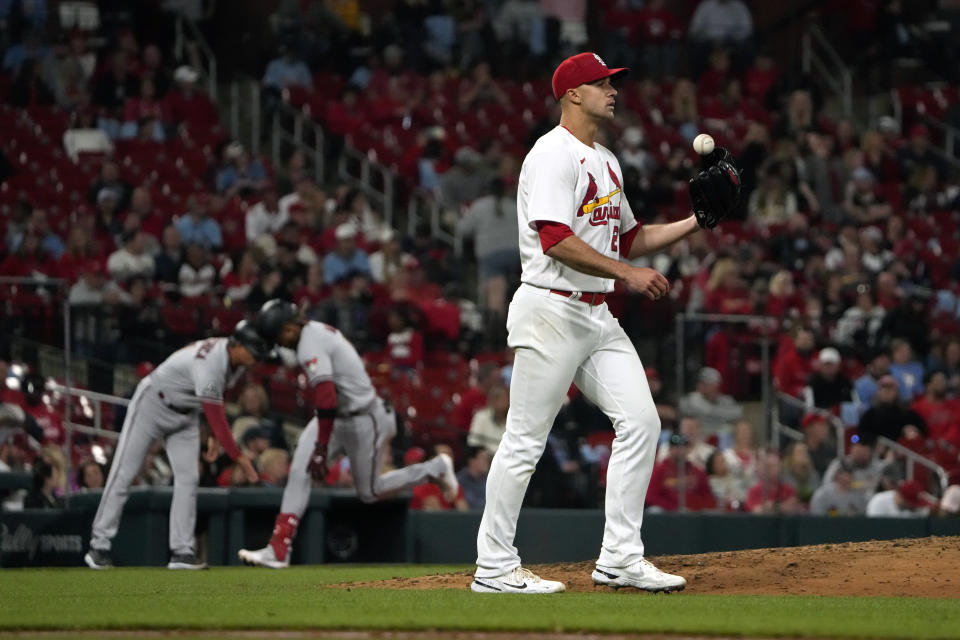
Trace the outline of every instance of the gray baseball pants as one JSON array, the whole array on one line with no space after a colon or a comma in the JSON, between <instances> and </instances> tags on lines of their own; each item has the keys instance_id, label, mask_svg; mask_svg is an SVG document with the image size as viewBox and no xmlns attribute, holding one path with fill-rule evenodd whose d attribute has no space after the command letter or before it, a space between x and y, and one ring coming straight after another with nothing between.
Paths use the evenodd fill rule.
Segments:
<instances>
[{"instance_id":1,"label":"gray baseball pants","mask_svg":"<svg viewBox=\"0 0 960 640\"><path fill-rule=\"evenodd\" d=\"M381 474L381 468L391 440L396 435L396 419L393 412L387 410L378 397L367 411L336 419L327 450L330 459L342 451L349 459L356 489L361 500L367 503L374 502L398 491L416 486L434 477L439 477L444 473L445 467L441 459L436 457L430 460ZM283 495L280 512L302 517L309 499L312 480L307 467L316 443L318 427L316 417L308 423L301 435L294 453L287 483Z\"/></svg>"},{"instance_id":2,"label":"gray baseball pants","mask_svg":"<svg viewBox=\"0 0 960 640\"><path fill-rule=\"evenodd\" d=\"M116 535L131 483L140 471L151 444L158 439L164 439L166 452L174 474L173 496L170 513L169 546L173 554L192 554L196 552L195 530L196 518L196 499L199 476L198 460L200 444L198 413L194 411L182 413L169 407L160 399L159 391L148 376L139 383L127 411L113 461L93 524L90 544L91 548L110 551L112 538Z\"/></svg>"}]
</instances>

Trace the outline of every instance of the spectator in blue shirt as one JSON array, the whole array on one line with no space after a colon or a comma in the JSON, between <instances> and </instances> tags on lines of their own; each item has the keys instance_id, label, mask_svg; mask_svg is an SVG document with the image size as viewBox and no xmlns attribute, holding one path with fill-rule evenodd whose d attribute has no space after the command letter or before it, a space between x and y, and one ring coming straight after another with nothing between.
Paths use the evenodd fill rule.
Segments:
<instances>
[{"instance_id":1,"label":"spectator in blue shirt","mask_svg":"<svg viewBox=\"0 0 960 640\"><path fill-rule=\"evenodd\" d=\"M33 31L29 31L25 34L23 42L11 45L4 54L2 66L4 71L15 74L20 68L23 63L29 60L40 60L46 57L51 52L50 48L42 44L39 34Z\"/></svg>"},{"instance_id":2,"label":"spectator in blue shirt","mask_svg":"<svg viewBox=\"0 0 960 640\"><path fill-rule=\"evenodd\" d=\"M262 163L256 159L251 159L250 155L241 143L234 142L227 146L224 152L225 163L216 176L216 187L218 192L223 194L229 198L239 194L244 197L259 194L266 184L266 171Z\"/></svg>"},{"instance_id":3,"label":"spectator in blue shirt","mask_svg":"<svg viewBox=\"0 0 960 640\"><path fill-rule=\"evenodd\" d=\"M877 350L867 364L865 373L855 381L854 387L859 409L861 415L870 407L877 392L879 379L890 373L891 367L889 354L883 350Z\"/></svg>"},{"instance_id":4,"label":"spectator in blue shirt","mask_svg":"<svg viewBox=\"0 0 960 640\"><path fill-rule=\"evenodd\" d=\"M187 203L188 211L177 220L175 224L181 236L181 240L184 245L197 244L209 249L219 249L222 245L222 236L220 225L208 215L206 199L205 194L189 196Z\"/></svg>"},{"instance_id":5,"label":"spectator in blue shirt","mask_svg":"<svg viewBox=\"0 0 960 640\"><path fill-rule=\"evenodd\" d=\"M892 363L890 367L890 372L897 381L901 399L911 404L915 397L923 393L924 389L923 381L924 377L924 369L922 364L914 359L913 350L909 342L899 338L891 341L891 351Z\"/></svg>"},{"instance_id":6,"label":"spectator in blue shirt","mask_svg":"<svg viewBox=\"0 0 960 640\"><path fill-rule=\"evenodd\" d=\"M356 244L357 227L352 223L344 223L337 227L335 234L336 243L334 249L323 260L323 273L327 284L334 284L346 278L356 275L363 275L370 278L371 274L370 267L367 255Z\"/></svg>"},{"instance_id":7,"label":"spectator in blue shirt","mask_svg":"<svg viewBox=\"0 0 960 640\"><path fill-rule=\"evenodd\" d=\"M39 208L34 208L28 222L24 228L9 235L9 240L12 254L18 249L26 234L32 232L38 237L42 248L53 260L59 260L65 251L65 245L59 236L51 230L46 210Z\"/></svg>"},{"instance_id":8,"label":"spectator in blue shirt","mask_svg":"<svg viewBox=\"0 0 960 640\"><path fill-rule=\"evenodd\" d=\"M313 91L313 81L309 69L305 63L297 57L296 53L291 47L285 47L282 51L282 55L268 63L262 82L265 87L281 91L291 86L298 86Z\"/></svg>"}]
</instances>

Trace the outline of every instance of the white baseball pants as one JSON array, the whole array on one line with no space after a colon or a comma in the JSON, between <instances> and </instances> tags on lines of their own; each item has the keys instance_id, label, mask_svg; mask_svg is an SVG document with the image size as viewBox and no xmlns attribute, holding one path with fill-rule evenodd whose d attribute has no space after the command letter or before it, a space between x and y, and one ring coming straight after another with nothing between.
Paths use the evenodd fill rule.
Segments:
<instances>
[{"instance_id":1,"label":"white baseball pants","mask_svg":"<svg viewBox=\"0 0 960 640\"><path fill-rule=\"evenodd\" d=\"M357 493L361 500L368 503L376 501L398 491L414 487L433 477L439 477L444 473L445 467L441 459L437 458L381 474L381 470L392 439L396 433L396 418L392 411L387 411L379 397L374 402L369 412L354 416L337 418L327 449L330 458L343 451L349 459ZM302 517L308 503L312 481L307 467L317 439L317 421L314 417L301 434L292 459L288 479L283 494L280 512Z\"/></svg>"},{"instance_id":2,"label":"white baseball pants","mask_svg":"<svg viewBox=\"0 0 960 640\"><path fill-rule=\"evenodd\" d=\"M141 469L150 446L157 439L164 439L166 452L174 474L174 486L170 513L169 540L170 550L176 554L195 554L196 497L199 480L199 463L200 439L197 412L179 413L165 406L149 376L139 383L127 411L121 433L93 525L90 547L110 551L112 538L116 535L130 485Z\"/></svg>"},{"instance_id":3,"label":"white baseball pants","mask_svg":"<svg viewBox=\"0 0 960 640\"><path fill-rule=\"evenodd\" d=\"M598 564L609 567L625 567L643 558L644 550L641 535L644 502L655 459L660 423L640 359L630 340L605 304L595 306L523 283L509 306L507 325L509 346L515 350L506 432L491 465L486 485L486 504L478 535L477 577L495 578L522 564L514 543L518 517L529 480L545 447L548 434L572 382L611 419L616 434L607 473L604 534Z\"/></svg>"}]
</instances>

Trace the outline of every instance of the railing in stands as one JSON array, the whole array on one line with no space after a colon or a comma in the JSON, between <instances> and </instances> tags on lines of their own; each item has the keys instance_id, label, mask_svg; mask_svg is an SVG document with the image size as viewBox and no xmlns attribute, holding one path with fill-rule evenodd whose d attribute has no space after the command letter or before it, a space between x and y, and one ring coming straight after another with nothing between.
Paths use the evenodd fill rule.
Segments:
<instances>
[{"instance_id":1,"label":"railing in stands","mask_svg":"<svg viewBox=\"0 0 960 640\"><path fill-rule=\"evenodd\" d=\"M773 403L771 372L771 352L773 331L780 327L780 319L772 316L701 313L677 313L675 317L676 353L676 392L679 398L686 392L686 380L690 345L687 342L687 337L690 332L687 325L695 323L709 323L715 325L741 326L745 328L766 329L755 332L760 349L760 367L761 399L764 419L769 422L765 426L764 433L775 435L770 419Z\"/></svg>"},{"instance_id":2,"label":"railing in stands","mask_svg":"<svg viewBox=\"0 0 960 640\"><path fill-rule=\"evenodd\" d=\"M4 276L0 276L0 286L7 285L14 287L24 286L34 288L31 290L43 290L47 288L55 288L63 292L62 301L64 336L64 379L67 386L72 385L71 376L72 365L71 358L71 313L68 297L68 281L54 278L28 278ZM71 413L70 403L66 403L64 421L69 422L71 418ZM64 457L69 461L70 453L68 445L65 441L63 448Z\"/></svg>"},{"instance_id":3,"label":"railing in stands","mask_svg":"<svg viewBox=\"0 0 960 640\"><path fill-rule=\"evenodd\" d=\"M394 227L394 204L396 176L393 170L370 158L368 154L356 148L347 141L344 145L338 163L338 177L352 187L360 189L375 205L379 206L388 225Z\"/></svg>"},{"instance_id":4,"label":"railing in stands","mask_svg":"<svg viewBox=\"0 0 960 640\"><path fill-rule=\"evenodd\" d=\"M253 155L259 156L261 152L262 134L261 92L259 83L255 78L244 77L231 82L228 88L229 102L227 106L229 127L231 138L247 145Z\"/></svg>"},{"instance_id":5,"label":"railing in stands","mask_svg":"<svg viewBox=\"0 0 960 640\"><path fill-rule=\"evenodd\" d=\"M809 24L803 36L802 43L802 69L805 74L815 73L825 87L839 99L844 117L851 117L853 110L852 81L852 72L839 55L820 28L814 24Z\"/></svg>"},{"instance_id":6,"label":"railing in stands","mask_svg":"<svg viewBox=\"0 0 960 640\"><path fill-rule=\"evenodd\" d=\"M955 169L960 169L960 159L957 155L957 143L960 138L960 131L946 122L927 114L918 114L923 122L932 129L943 136L943 146L931 145L932 150ZM901 131L902 129L902 109L898 113L901 120Z\"/></svg>"},{"instance_id":7,"label":"railing in stands","mask_svg":"<svg viewBox=\"0 0 960 640\"><path fill-rule=\"evenodd\" d=\"M313 120L307 116L300 110L294 108L288 104L283 102L278 104L273 116L271 127L271 161L275 170L283 165L284 145L298 149L313 162L314 178L321 186L325 178L324 135L322 128Z\"/></svg>"},{"instance_id":8,"label":"railing in stands","mask_svg":"<svg viewBox=\"0 0 960 640\"><path fill-rule=\"evenodd\" d=\"M938 478L941 496L949 484L948 474L942 467L931 460L885 437L877 437L877 443L891 451L898 456L903 457L905 466L905 477L909 479L914 477L915 466L919 465L926 468ZM845 456L845 444L847 426L842 420L828 411L808 405L800 399L778 391L777 398L779 402L807 413L814 413L823 417L833 429L837 447L837 457ZM775 438L774 442L779 442L781 435L795 441L800 441L804 440L804 434L798 430L781 423L778 415L771 415Z\"/></svg>"},{"instance_id":9,"label":"railing in stands","mask_svg":"<svg viewBox=\"0 0 960 640\"><path fill-rule=\"evenodd\" d=\"M119 439L120 434L114 430L103 428L103 403L126 407L129 403L128 399L115 396L58 384L53 387L54 392L67 396L68 400L64 403L64 407L70 407L72 403L68 398L80 398L81 402L85 401L91 405L93 426L79 424L72 421L68 413L63 422L66 434L64 446L67 476L71 478L75 470L73 463L73 457L70 453L73 445L74 434L82 434L115 440ZM67 483L66 492L70 493L70 483Z\"/></svg>"},{"instance_id":10,"label":"railing in stands","mask_svg":"<svg viewBox=\"0 0 960 640\"><path fill-rule=\"evenodd\" d=\"M435 196L425 189L417 188L412 193L407 205L407 233L411 236L415 234L417 228L423 220L428 220L432 236L453 247L457 256L461 256L463 239L457 237L457 232L448 230L442 223L442 210Z\"/></svg>"},{"instance_id":11,"label":"railing in stands","mask_svg":"<svg viewBox=\"0 0 960 640\"><path fill-rule=\"evenodd\" d=\"M217 65L216 57L195 22L182 14L178 14L176 19L175 26L174 55L176 59L182 62L187 61L201 73L206 82L209 97L216 103L218 92Z\"/></svg>"}]
</instances>

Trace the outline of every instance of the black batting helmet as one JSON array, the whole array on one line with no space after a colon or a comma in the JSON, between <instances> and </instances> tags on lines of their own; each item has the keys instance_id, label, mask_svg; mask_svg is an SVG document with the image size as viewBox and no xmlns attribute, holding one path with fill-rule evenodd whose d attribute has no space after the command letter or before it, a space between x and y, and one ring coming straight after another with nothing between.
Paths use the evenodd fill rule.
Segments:
<instances>
[{"instance_id":1,"label":"black batting helmet","mask_svg":"<svg viewBox=\"0 0 960 640\"><path fill-rule=\"evenodd\" d=\"M285 325L298 320L298 309L295 304L278 299L274 299L264 303L253 321L257 331L269 344L274 345Z\"/></svg>"},{"instance_id":2,"label":"black batting helmet","mask_svg":"<svg viewBox=\"0 0 960 640\"><path fill-rule=\"evenodd\" d=\"M268 357L272 347L256 330L254 326L246 320L241 320L236 326L230 337L231 344L239 344L243 346L258 360L264 360Z\"/></svg>"}]
</instances>

